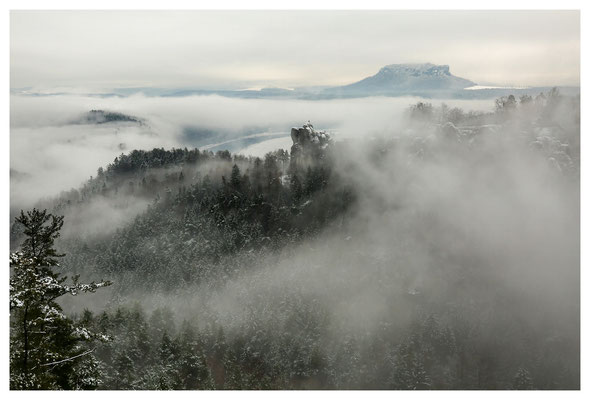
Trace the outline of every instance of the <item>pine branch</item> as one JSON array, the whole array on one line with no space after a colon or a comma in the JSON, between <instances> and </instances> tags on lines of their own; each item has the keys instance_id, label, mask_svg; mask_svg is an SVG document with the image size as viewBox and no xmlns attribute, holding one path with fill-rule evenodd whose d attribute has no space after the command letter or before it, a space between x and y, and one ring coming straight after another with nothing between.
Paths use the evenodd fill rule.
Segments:
<instances>
[{"instance_id":1,"label":"pine branch","mask_svg":"<svg viewBox=\"0 0 590 400\"><path fill-rule=\"evenodd\" d=\"M78 355L62 360L58 361L51 362L49 363L39 365L41 366L46 366L55 365L70 361L88 354L94 351L97 348L94 348Z\"/></svg>"}]
</instances>

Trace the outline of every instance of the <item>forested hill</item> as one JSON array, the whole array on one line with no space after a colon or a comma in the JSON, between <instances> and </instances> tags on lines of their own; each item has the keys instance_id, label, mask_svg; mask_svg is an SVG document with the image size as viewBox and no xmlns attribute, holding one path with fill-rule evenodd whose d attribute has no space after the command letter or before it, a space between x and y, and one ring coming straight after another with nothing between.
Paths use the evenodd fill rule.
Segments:
<instances>
[{"instance_id":1,"label":"forested hill","mask_svg":"<svg viewBox=\"0 0 590 400\"><path fill-rule=\"evenodd\" d=\"M494 112L471 112L422 102L409 107L399 130L371 136L361 131L356 140L334 142L330 136L308 124L291 130L292 150L268 153L263 159L195 149L135 151L117 157L81 187L38 205L65 219L56 243L62 272L90 281L104 279L114 282L89 304L77 298L63 304L76 326L110 336L112 341L74 349L78 362L70 364L85 385L46 366L47 375L59 388L149 389L579 389L579 218L580 130L579 100L552 92L535 98L510 96L497 99ZM15 247L22 243L22 227L15 223L10 234ZM12 344L17 362L22 346Z\"/></svg>"},{"instance_id":2,"label":"forested hill","mask_svg":"<svg viewBox=\"0 0 590 400\"><path fill-rule=\"evenodd\" d=\"M359 183L351 178L363 155L351 153L352 146L336 143L325 133L306 125L292 130L293 146L290 153L282 150L269 153L262 159L219 151L215 153L197 149L171 149L135 150L117 157L81 187L61 194L58 198L42 202L40 206L66 218L60 245L68 255L62 263L71 272L102 276L106 273L109 279L130 281L114 287L124 291L130 288L172 289L203 280L210 281L244 269L243 263L255 263L259 256L311 237L333 224L342 227L347 212L355 212L355 200L359 195ZM457 151L433 142L431 138L457 144L471 154L492 137L502 139L501 130L521 131L510 139L523 141L560 171L576 177L579 172L579 138L570 134L571 128L563 123L575 126L579 114L564 122L553 118L562 107L575 111L575 100L554 93L534 99L525 96L518 101L513 96L497 99L495 113L474 113L444 106L436 108L427 103L419 103L407 109L408 132L419 131L423 133L360 142L371 162L379 168L379 160L402 149L410 159L439 157L442 152ZM18 243L18 231L11 235L13 247Z\"/></svg>"},{"instance_id":3,"label":"forested hill","mask_svg":"<svg viewBox=\"0 0 590 400\"><path fill-rule=\"evenodd\" d=\"M308 238L332 223L354 205L353 188L332 170L333 154L337 147L325 133L315 131L311 125L305 125L293 147L294 157L281 150L267 154L263 159L230 154L227 150L213 153L196 149L154 149L150 151L136 150L118 157L105 168L99 168L96 177L92 177L78 190L73 189L48 204L51 211L68 219L60 245L69 256L63 261L64 268L74 273L107 275L121 283L116 290L139 289L173 289L204 280L211 282L246 267L242 264L255 263L259 253L299 242L302 237ZM120 215L125 224L113 219L109 214ZM112 221L111 227L104 221Z\"/></svg>"}]
</instances>

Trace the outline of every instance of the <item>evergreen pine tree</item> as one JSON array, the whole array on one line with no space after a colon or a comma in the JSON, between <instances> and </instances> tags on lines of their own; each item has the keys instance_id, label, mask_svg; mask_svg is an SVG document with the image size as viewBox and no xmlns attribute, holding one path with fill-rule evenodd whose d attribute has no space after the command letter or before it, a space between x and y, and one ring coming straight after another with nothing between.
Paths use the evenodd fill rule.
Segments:
<instances>
[{"instance_id":1,"label":"evergreen pine tree","mask_svg":"<svg viewBox=\"0 0 590 400\"><path fill-rule=\"evenodd\" d=\"M232 187L233 188L238 191L240 191L241 187L241 179L240 170L236 163L232 166L232 171L230 179L230 183Z\"/></svg>"},{"instance_id":2,"label":"evergreen pine tree","mask_svg":"<svg viewBox=\"0 0 590 400\"><path fill-rule=\"evenodd\" d=\"M100 335L93 334L64 315L56 299L66 294L76 295L81 292L92 292L101 287L107 286L111 282L84 284L78 283L78 276L72 277L73 285L65 285L66 277L62 277L54 269L60 266L56 258L63 257L53 246L63 224L63 217L57 217L46 212L35 209L26 213L22 212L15 220L24 226L25 239L19 252L11 253L10 264L12 271L10 282L10 389L89 389L98 386L97 365L88 346L94 339L104 338Z\"/></svg>"}]
</instances>

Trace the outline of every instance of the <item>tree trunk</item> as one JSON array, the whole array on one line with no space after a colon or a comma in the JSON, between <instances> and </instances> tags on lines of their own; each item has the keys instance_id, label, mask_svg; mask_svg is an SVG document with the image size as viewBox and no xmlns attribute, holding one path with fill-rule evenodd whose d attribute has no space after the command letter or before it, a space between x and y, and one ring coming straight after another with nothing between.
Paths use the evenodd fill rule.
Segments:
<instances>
[{"instance_id":1,"label":"tree trunk","mask_svg":"<svg viewBox=\"0 0 590 400\"><path fill-rule=\"evenodd\" d=\"M28 326L27 319L28 315L28 310L29 304L25 305L25 306L23 318L23 324L24 346L23 369L25 376L28 376L28 353L29 349L28 336Z\"/></svg>"}]
</instances>

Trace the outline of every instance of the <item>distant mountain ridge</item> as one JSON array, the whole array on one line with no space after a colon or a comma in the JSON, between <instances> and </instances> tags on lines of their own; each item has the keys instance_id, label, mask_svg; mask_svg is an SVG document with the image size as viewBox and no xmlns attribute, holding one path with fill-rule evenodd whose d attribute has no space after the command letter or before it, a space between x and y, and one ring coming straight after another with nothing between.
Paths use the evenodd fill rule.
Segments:
<instances>
[{"instance_id":1,"label":"distant mountain ridge","mask_svg":"<svg viewBox=\"0 0 590 400\"><path fill-rule=\"evenodd\" d=\"M216 95L225 97L251 99L265 98L315 100L342 98L356 98L376 96L396 97L401 96L414 96L428 98L482 99L495 98L512 94L516 96L525 95L535 96L550 90L555 86L531 87L506 87L484 86L477 88L477 83L467 79L453 75L448 64L439 65L431 63L405 63L385 65L376 74L346 85L331 87L327 86L299 87L293 89L277 88L245 89L206 89L191 87L166 88L162 87L146 87L114 88L108 93L87 93L86 96L99 97L125 97L140 94L150 97L175 97ZM32 96L47 96L68 94L63 92L49 93L36 93L28 88L11 89L11 93ZM580 91L579 86L558 86L562 94L576 96ZM479 90L464 90L470 87Z\"/></svg>"}]
</instances>

